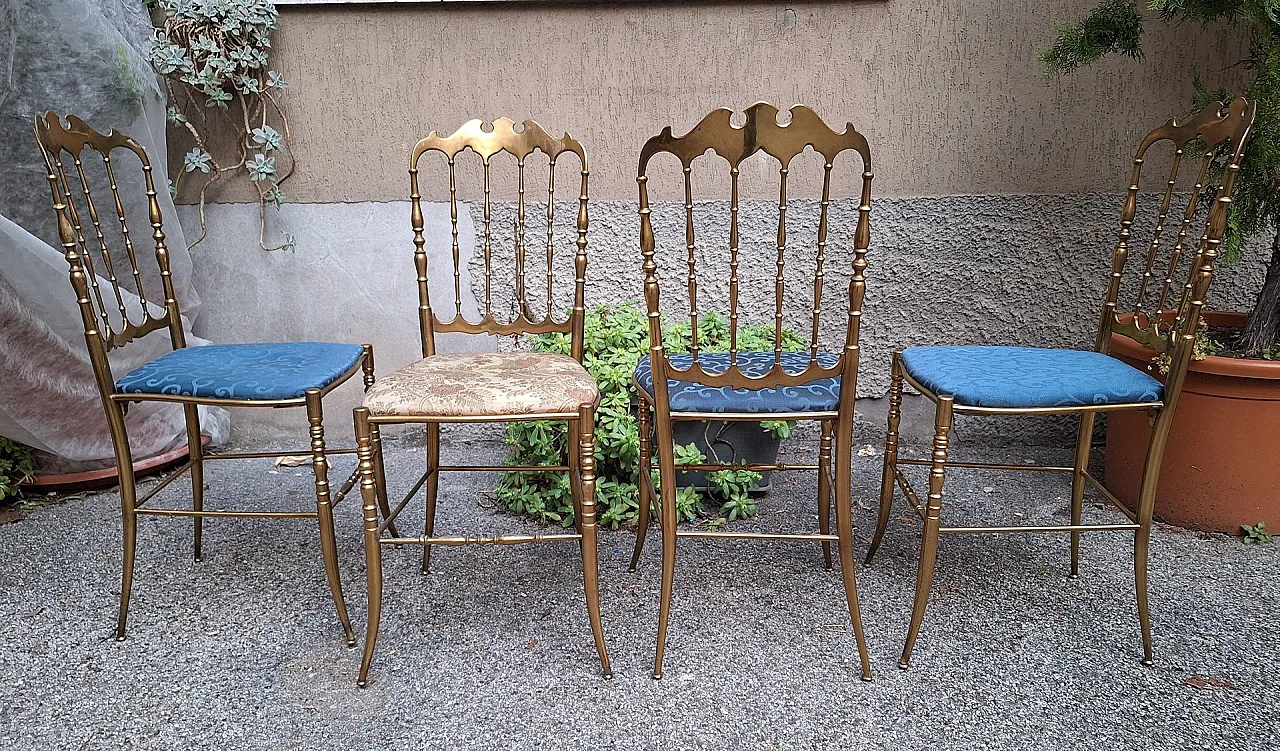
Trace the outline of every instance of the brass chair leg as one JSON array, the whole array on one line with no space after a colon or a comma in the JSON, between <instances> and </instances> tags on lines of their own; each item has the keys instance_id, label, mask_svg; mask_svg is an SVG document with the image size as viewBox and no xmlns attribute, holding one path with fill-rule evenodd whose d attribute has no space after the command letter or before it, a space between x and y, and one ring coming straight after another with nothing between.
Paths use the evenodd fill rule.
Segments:
<instances>
[{"instance_id":1,"label":"brass chair leg","mask_svg":"<svg viewBox=\"0 0 1280 751\"><path fill-rule=\"evenodd\" d=\"M582 492L582 486L579 481L582 476L581 453L581 443L582 437L578 427L577 421L567 421L566 462L569 469L571 500L574 516L574 528L581 536L582 532L583 497Z\"/></svg>"},{"instance_id":2,"label":"brass chair leg","mask_svg":"<svg viewBox=\"0 0 1280 751\"><path fill-rule=\"evenodd\" d=\"M379 426L370 422L371 444L375 474L377 481L376 493L378 506L385 518L389 518L391 512L384 469L383 452ZM395 526L394 522L388 522L388 530L392 536L400 536Z\"/></svg>"},{"instance_id":3,"label":"brass chair leg","mask_svg":"<svg viewBox=\"0 0 1280 751\"><path fill-rule=\"evenodd\" d=\"M675 493L676 489L674 455L673 445L669 439L671 433L669 417L665 428L659 418L656 434L658 439L662 558L662 579L658 629L653 674L654 679L661 679L674 579L678 520L677 515Z\"/></svg>"},{"instance_id":4,"label":"brass chair leg","mask_svg":"<svg viewBox=\"0 0 1280 751\"><path fill-rule=\"evenodd\" d=\"M653 512L652 502L653 494L650 472L651 454L650 419L649 407L644 400L640 400L638 407L639 463L637 485L639 508L638 524L633 552L628 569L629 572L635 572L645 543L650 516Z\"/></svg>"},{"instance_id":5,"label":"brass chair leg","mask_svg":"<svg viewBox=\"0 0 1280 751\"><path fill-rule=\"evenodd\" d=\"M184 407L184 418L186 425L192 489L192 509L198 512L203 510L204 488L203 465L203 449L200 431L198 405L187 403ZM193 559L199 561L202 557L202 517L196 515L193 519Z\"/></svg>"},{"instance_id":6,"label":"brass chair leg","mask_svg":"<svg viewBox=\"0 0 1280 751\"><path fill-rule=\"evenodd\" d=\"M899 664L902 669L909 667L910 657L921 627L933 579L938 544L941 508L950 430L952 422L953 396L939 396L935 416L935 431L929 481L929 494L911 622Z\"/></svg>"},{"instance_id":7,"label":"brass chair leg","mask_svg":"<svg viewBox=\"0 0 1280 751\"><path fill-rule=\"evenodd\" d=\"M1085 477L1088 467L1090 456L1091 442L1096 413L1088 411L1081 416L1080 432L1077 439L1072 484L1071 506L1070 510L1072 526L1082 524L1083 496L1086 482ZM1069 578L1077 579L1079 575L1079 552L1081 532L1070 532L1070 567Z\"/></svg>"},{"instance_id":8,"label":"brass chair leg","mask_svg":"<svg viewBox=\"0 0 1280 751\"><path fill-rule=\"evenodd\" d=\"M904 380L900 349L893 353L891 376L891 383L888 396L888 424L886 444L883 460L883 468L877 526L863 564L869 565L882 542L890 519L896 483L896 466L899 438L899 426Z\"/></svg>"},{"instance_id":9,"label":"brass chair leg","mask_svg":"<svg viewBox=\"0 0 1280 751\"><path fill-rule=\"evenodd\" d=\"M355 432L359 465L366 564L368 612L365 645L357 681L357 687L366 687L368 674L375 647L380 621L382 598L382 563L379 533L377 479L368 410L361 407L354 410Z\"/></svg>"},{"instance_id":10,"label":"brass chair leg","mask_svg":"<svg viewBox=\"0 0 1280 751\"><path fill-rule=\"evenodd\" d=\"M328 465L324 442L322 396L320 389L308 389L305 394L312 454L312 463L315 485L318 522L322 555L326 576L348 647L354 647L356 642L343 594L337 552L335 528L328 477Z\"/></svg>"},{"instance_id":11,"label":"brass chair leg","mask_svg":"<svg viewBox=\"0 0 1280 751\"><path fill-rule=\"evenodd\" d=\"M125 427L125 414L123 405L114 401L108 401L107 408L117 463L122 511L122 573L120 599L115 637L118 642L125 639L129 603L134 572L137 534L136 487L132 464L131 452Z\"/></svg>"},{"instance_id":12,"label":"brass chair leg","mask_svg":"<svg viewBox=\"0 0 1280 751\"><path fill-rule=\"evenodd\" d=\"M857 592L854 564L852 512L852 453L853 423L852 414L841 418L837 427L836 445L835 512L838 540L837 544L846 598L861 663L861 677L863 681L872 681L872 674Z\"/></svg>"},{"instance_id":13,"label":"brass chair leg","mask_svg":"<svg viewBox=\"0 0 1280 751\"><path fill-rule=\"evenodd\" d=\"M579 452L578 469L570 476L571 486L577 486L580 504L578 518L584 574L584 586L590 623L604 678L608 679L613 677L603 631L600 611L598 557L595 514L594 406L584 405L579 408L578 429L571 431L579 435L579 445L570 443L568 453Z\"/></svg>"},{"instance_id":14,"label":"brass chair leg","mask_svg":"<svg viewBox=\"0 0 1280 751\"><path fill-rule=\"evenodd\" d=\"M379 505L384 515L390 516L390 509L384 470L380 433L376 424L371 424L372 445L374 452L375 469L378 481ZM368 392L375 383L375 363L372 345L364 343L361 363L364 391ZM388 527L388 531L394 536L399 536L393 521Z\"/></svg>"},{"instance_id":15,"label":"brass chair leg","mask_svg":"<svg viewBox=\"0 0 1280 751\"><path fill-rule=\"evenodd\" d=\"M821 534L826 535L830 533L831 480L831 451L833 426L831 421L825 419L821 424L821 437L818 470L818 514L819 530ZM824 540L821 544L825 567L828 571L833 568L830 543Z\"/></svg>"},{"instance_id":16,"label":"brass chair leg","mask_svg":"<svg viewBox=\"0 0 1280 751\"><path fill-rule=\"evenodd\" d=\"M424 487L426 504L424 526L424 535L429 538L434 535L434 527L440 474L438 468L440 464L440 423L429 423L426 427L427 434L426 447L428 475ZM424 543L421 570L422 575L430 574L430 561L432 546ZM389 510L384 510L384 514L389 514Z\"/></svg>"},{"instance_id":17,"label":"brass chair leg","mask_svg":"<svg viewBox=\"0 0 1280 751\"><path fill-rule=\"evenodd\" d=\"M1153 665L1153 648L1148 597L1148 569L1149 545L1155 498L1165 445L1171 425L1172 411L1168 407L1158 414L1154 425L1144 467L1136 512L1139 528L1135 533L1134 560L1136 597L1143 647L1143 665Z\"/></svg>"}]
</instances>

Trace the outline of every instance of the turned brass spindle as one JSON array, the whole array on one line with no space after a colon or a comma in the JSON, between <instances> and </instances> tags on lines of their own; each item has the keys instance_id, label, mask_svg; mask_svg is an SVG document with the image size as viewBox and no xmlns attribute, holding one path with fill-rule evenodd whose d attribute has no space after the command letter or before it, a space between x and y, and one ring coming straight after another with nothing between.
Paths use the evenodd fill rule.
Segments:
<instances>
[{"instance_id":1,"label":"turned brass spindle","mask_svg":"<svg viewBox=\"0 0 1280 751\"><path fill-rule=\"evenodd\" d=\"M123 331L130 323L123 292L115 266L115 261L104 234L99 214L91 190L82 160L77 156L73 159L79 178L79 183L85 199L85 207L94 231L107 273L107 280L110 284L121 318L120 325Z\"/></svg>"},{"instance_id":2,"label":"turned brass spindle","mask_svg":"<svg viewBox=\"0 0 1280 751\"><path fill-rule=\"evenodd\" d=\"M1163 194L1155 228L1148 248L1143 271L1135 301L1133 313L1137 316L1144 311L1143 304L1156 261L1159 255L1163 230L1171 205L1177 177L1184 149L1178 148L1175 152L1169 177Z\"/></svg>"},{"instance_id":3,"label":"turned brass spindle","mask_svg":"<svg viewBox=\"0 0 1280 751\"><path fill-rule=\"evenodd\" d=\"M491 292L492 262L491 201L491 172L490 163L488 157L482 157L483 183L483 231L484 235L483 244L484 270L485 277L484 284L485 296L484 301L485 309L484 316L487 320L492 318Z\"/></svg>"},{"instance_id":4,"label":"turned brass spindle","mask_svg":"<svg viewBox=\"0 0 1280 751\"><path fill-rule=\"evenodd\" d=\"M148 318L152 317L150 311L137 256L127 223L125 210L115 174L112 160L109 154L104 154L103 159L114 203L127 256L130 264L138 295L142 302L143 315Z\"/></svg>"},{"instance_id":5,"label":"turned brass spindle","mask_svg":"<svg viewBox=\"0 0 1280 751\"><path fill-rule=\"evenodd\" d=\"M774 346L775 364L781 368L783 318L784 274L786 239L787 185L788 168L784 164L779 171L780 177L779 200L778 206L779 214L777 236L777 250L775 290L775 319Z\"/></svg>"},{"instance_id":6,"label":"turned brass spindle","mask_svg":"<svg viewBox=\"0 0 1280 751\"><path fill-rule=\"evenodd\" d=\"M1131 229L1136 212L1137 198L1144 151L1140 151L1134 160L1125 202L1121 212L1120 226L1113 252L1111 271L1108 277L1108 287L1102 313L1102 320L1095 343L1095 349L1105 352L1109 346L1109 333L1112 321L1116 320L1120 290L1128 255L1128 242L1131 235Z\"/></svg>"},{"instance_id":7,"label":"turned brass spindle","mask_svg":"<svg viewBox=\"0 0 1280 751\"><path fill-rule=\"evenodd\" d=\"M515 289L516 303L518 307L518 316L527 320L529 309L525 284L526 233L525 174L525 161L523 157L517 160L518 172L518 188L517 215L514 242L515 268Z\"/></svg>"},{"instance_id":8,"label":"turned brass spindle","mask_svg":"<svg viewBox=\"0 0 1280 751\"><path fill-rule=\"evenodd\" d=\"M811 365L817 362L819 347L820 325L822 310L822 301L824 278L824 269L829 221L830 188L833 163L828 159L824 164L824 170L817 239L817 251L814 284L814 297L811 334L810 361Z\"/></svg>"},{"instance_id":9,"label":"turned brass spindle","mask_svg":"<svg viewBox=\"0 0 1280 751\"><path fill-rule=\"evenodd\" d=\"M82 220L71 190L70 182L61 159L57 158L54 162L63 196L74 232L75 240L81 251L80 255L93 297L97 304L96 311L102 325L101 334L109 349L115 333L107 312L107 306L98 280L99 276L96 270L92 255L83 232ZM79 161L77 157L74 162L79 166Z\"/></svg>"},{"instance_id":10,"label":"turned brass spindle","mask_svg":"<svg viewBox=\"0 0 1280 751\"><path fill-rule=\"evenodd\" d=\"M547 219L546 268L546 291L545 320L550 321L552 317L552 306L554 283L553 259L554 255L554 194L555 160L553 156L549 161L548 193L546 215Z\"/></svg>"},{"instance_id":11,"label":"turned brass spindle","mask_svg":"<svg viewBox=\"0 0 1280 751\"><path fill-rule=\"evenodd\" d=\"M736 369L737 365L738 313L738 271L739 261L738 252L739 236L738 222L739 200L739 164L734 163L730 170L731 180L730 229L729 239L730 261L729 299L730 307L729 325L730 331L729 366L731 370Z\"/></svg>"},{"instance_id":12,"label":"turned brass spindle","mask_svg":"<svg viewBox=\"0 0 1280 751\"><path fill-rule=\"evenodd\" d=\"M1185 250L1187 237L1198 208L1198 202L1208 175L1212 160L1212 153L1203 156L1197 177L1184 212L1176 242L1170 256L1170 260L1162 286L1157 311L1157 315L1166 310L1169 296L1174 285L1174 281Z\"/></svg>"},{"instance_id":13,"label":"turned brass spindle","mask_svg":"<svg viewBox=\"0 0 1280 751\"><path fill-rule=\"evenodd\" d=\"M575 274L575 293L573 309L570 320L573 326L571 334L571 356L580 361L583 359L585 344L585 281L587 265L588 191L589 170L584 158L582 164L579 199L578 204L576 251L574 260Z\"/></svg>"},{"instance_id":14,"label":"turned brass spindle","mask_svg":"<svg viewBox=\"0 0 1280 751\"><path fill-rule=\"evenodd\" d=\"M697 294L696 249L691 177L691 166L687 163L683 167L685 220L686 225L687 275L687 282L689 301L690 335L690 343L689 347L693 360L697 362L699 354Z\"/></svg>"},{"instance_id":15,"label":"turned brass spindle","mask_svg":"<svg viewBox=\"0 0 1280 751\"><path fill-rule=\"evenodd\" d=\"M862 192L858 208L858 220L854 236L853 248L852 275L850 283L846 350L851 350L853 354L846 354L851 360L846 370L856 373L859 343L861 311L865 295L867 262L866 258L870 240L870 206L872 173L869 160L864 155L864 164Z\"/></svg>"},{"instance_id":16,"label":"turned brass spindle","mask_svg":"<svg viewBox=\"0 0 1280 751\"><path fill-rule=\"evenodd\" d=\"M455 301L455 321L462 320L461 277L461 268L459 238L456 174L456 167L454 155L450 154L448 160L450 207L452 245L451 249L452 253Z\"/></svg>"},{"instance_id":17,"label":"turned brass spindle","mask_svg":"<svg viewBox=\"0 0 1280 751\"><path fill-rule=\"evenodd\" d=\"M419 314L420 336L423 347L422 352L424 357L434 354L432 331L434 320L429 298L428 277L428 256L425 249L424 220L421 204L421 196L419 188L419 172L415 162L410 169L411 197L411 222L413 234L414 256L416 279L419 295Z\"/></svg>"},{"instance_id":18,"label":"turned brass spindle","mask_svg":"<svg viewBox=\"0 0 1280 751\"><path fill-rule=\"evenodd\" d=\"M176 290L173 281L169 253L163 228L163 217L154 180L153 170L140 145L131 142L131 146L142 159L142 166L148 210L148 221L152 229L151 234L155 249L155 255L159 266L161 283L166 311L166 320L155 322L157 327L167 323L172 346L176 349L185 348L186 342ZM139 335L144 334L151 328L139 329Z\"/></svg>"}]
</instances>

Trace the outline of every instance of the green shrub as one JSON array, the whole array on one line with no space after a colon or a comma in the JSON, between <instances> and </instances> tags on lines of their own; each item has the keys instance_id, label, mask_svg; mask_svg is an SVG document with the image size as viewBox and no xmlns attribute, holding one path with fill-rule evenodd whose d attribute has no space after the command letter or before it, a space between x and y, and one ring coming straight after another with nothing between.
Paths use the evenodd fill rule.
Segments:
<instances>
[{"instance_id":1,"label":"green shrub","mask_svg":"<svg viewBox=\"0 0 1280 751\"><path fill-rule=\"evenodd\" d=\"M0 500L21 498L20 484L35 477L33 452L28 446L0 436Z\"/></svg>"},{"instance_id":2,"label":"green shrub","mask_svg":"<svg viewBox=\"0 0 1280 751\"><path fill-rule=\"evenodd\" d=\"M600 385L601 401L596 413L596 503L600 525L610 528L636 524L642 509L637 483L639 467L639 436L632 404L638 397L631 379L639 359L648 353L649 343L646 314L630 303L613 308L602 306L588 313L585 323L584 364ZM567 527L573 523L574 515L567 472L506 472L494 493L499 503L509 511L536 519L542 523L555 522ZM677 513L681 520L692 521L705 514L737 520L755 514L755 503L748 492L757 487L762 475L749 470L720 470L706 475L710 491L703 494L688 486L677 489ZM512 449L508 465L564 465L567 461L567 428L563 422L537 421L510 424L504 440ZM709 312L699 322L698 339L702 352L727 351L729 334L726 318ZM738 351L771 351L775 345L773 326L740 326L738 333ZM687 320L664 327L664 345L669 353L687 353L691 334L691 325ZM536 351L570 354L570 337L564 333L535 336L531 347ZM675 446L677 464L698 464L707 460L695 445ZM791 426L787 421L763 421L760 426L778 439L790 436ZM788 351L804 350L809 342L784 329L781 346ZM651 473L657 488L657 471Z\"/></svg>"}]
</instances>

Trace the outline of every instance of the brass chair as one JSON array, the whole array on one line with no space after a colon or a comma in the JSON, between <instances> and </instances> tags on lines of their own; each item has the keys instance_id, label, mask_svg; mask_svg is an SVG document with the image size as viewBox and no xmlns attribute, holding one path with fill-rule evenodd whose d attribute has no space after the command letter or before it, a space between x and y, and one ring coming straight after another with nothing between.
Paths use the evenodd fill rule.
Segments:
<instances>
[{"instance_id":1,"label":"brass chair","mask_svg":"<svg viewBox=\"0 0 1280 751\"><path fill-rule=\"evenodd\" d=\"M853 430L861 312L864 294L872 176L870 152L866 139L849 124L837 134L806 106L792 107L788 124L778 125L778 109L761 101L746 109L743 126L732 125L730 109L714 110L684 136L674 137L669 127L645 143L640 153L638 175L645 296L649 322L650 354L641 359L633 377L639 394L640 482L643 504L630 570L634 571L645 541L651 500L658 496L662 539L662 588L653 678L661 678L673 586L677 539L820 540L826 565L831 568L830 543L836 541L848 608L860 655L862 679L872 679L857 597L853 555L851 486ZM764 420L817 420L821 426L820 454L817 465L778 464L768 465L710 463L680 466L682 470L818 470L819 534L678 530L673 426L677 421L758 421ZM770 352L739 352L739 168L744 161L762 150L779 163L778 219L773 297L774 349ZM709 149L727 162L730 179L728 317L731 345L728 353L699 353L698 275L692 179L693 165ZM660 153L674 156L683 168L686 282L691 333L690 355L668 354L664 347L655 235L650 213L649 162ZM801 288L813 291L808 352L782 351L788 201L788 176L795 158L811 146L824 160L815 253L815 273ZM843 346L840 352L822 352L819 345L833 170L838 156L851 151L860 157L861 192L848 262L852 271L846 299ZM655 493L650 478L652 441L656 441L660 491ZM835 535L828 528L833 494L836 520Z\"/></svg>"},{"instance_id":2,"label":"brass chair","mask_svg":"<svg viewBox=\"0 0 1280 751\"><path fill-rule=\"evenodd\" d=\"M363 497L369 616L358 685L365 687L377 637L382 605L382 546L422 545L422 574L428 574L432 545L456 546L577 540L581 550L588 615L605 679L612 675L600 618L595 507L594 413L599 399L597 383L582 365L587 231L588 165L582 145L568 134L554 139L535 121L526 120L518 133L512 120L499 117L487 133L481 121L472 119L447 138L433 132L414 147L409 168L423 359L381 379L354 413ZM437 493L441 471L568 471L575 509L575 532L487 537L445 537L434 534ZM568 428L568 458L566 466L513 467L440 464L440 425L447 423L508 422L530 420L565 421ZM506 321L495 320L491 295L493 278L491 211L491 158L504 152L516 161L519 189L514 243L516 312ZM480 159L484 182L483 225L484 302L482 320L471 322L463 314L457 187L458 156L469 149ZM577 203L573 306L566 320L553 318L555 164L568 153L580 163L580 190ZM381 466L379 429L382 424L423 423L427 432L427 469L395 509L386 511L386 481ZM537 150L548 159L545 250L547 302L541 319L537 321L527 294L525 274L528 236L526 213L526 159ZM419 160L427 152L438 152L447 159L452 238L452 264L439 270L429 268L419 182ZM437 353L435 335L442 332L512 336L558 332L570 336L572 356L537 352ZM422 537L401 537L394 521L420 489L425 487L425 527ZM433 272L453 279L454 307L450 320L441 320L432 309L427 284Z\"/></svg>"},{"instance_id":3,"label":"brass chair","mask_svg":"<svg viewBox=\"0 0 1280 751\"><path fill-rule=\"evenodd\" d=\"M326 448L322 404L325 395L360 371L367 389L373 382L373 355L371 346L312 342L228 344L188 347L172 279L161 210L149 157L139 142L115 130L102 134L72 115L65 124L52 112L35 117L35 133L45 159L62 248L69 266L71 285L77 295L89 354L114 443L123 515L123 567L116 639L124 639L133 577L138 516L192 517L194 558L202 556L202 523L205 518L242 517L279 517L317 519L321 550L328 582L348 646L356 644L342 593L334 531L333 508L357 482L357 471L333 494L328 479L329 455L356 452ZM315 478L316 509L312 511L205 510L203 464L210 460L287 456L309 453ZM197 405L236 407L306 407L311 447L304 451L204 454ZM130 404L147 400L183 404L189 460L145 495L138 498L125 415ZM149 235L154 245L154 267L135 243L127 222L115 166L130 153L140 162L148 205ZM160 329L168 332L172 350L116 378L107 354ZM189 472L192 485L192 509L153 509L145 505L173 481ZM107 212L101 214L90 186L100 176L108 182ZM87 151L101 158L102 173L90 176L82 159Z\"/></svg>"},{"instance_id":4,"label":"brass chair","mask_svg":"<svg viewBox=\"0 0 1280 751\"><path fill-rule=\"evenodd\" d=\"M939 537L945 533L1070 532L1070 578L1078 577L1080 533L1099 531L1135 533L1134 566L1144 665L1153 663L1147 587L1147 559L1155 493L1164 449L1193 350L1198 323L1226 227L1236 179L1256 110L1255 104L1238 98L1225 109L1215 104L1183 124L1170 121L1150 132L1137 149L1093 351L997 346L947 346L906 348L893 354L887 435L878 524L865 561L869 564L886 534L896 483L924 525L912 617L899 665L906 669L923 620L935 568ZM945 476L950 468L1051 471L1071 474L1070 525L943 526L941 518ZM1081 416L1074 459L1071 467L1020 466L949 460L949 439L953 415L1072 414ZM1100 412L1135 410L1149 412L1153 425L1136 509L1127 508L1088 471L1094 417ZM1136 274L1126 275L1144 163L1154 159L1149 150L1163 143L1171 147L1172 159L1145 257ZM934 437L930 459L900 458L898 429L904 382L935 402ZM1165 357L1169 368L1163 382L1108 355L1112 335L1129 336ZM1091 484L1128 519L1123 523L1084 523L1082 511L1085 483ZM1165 223L1175 212L1183 157L1199 164L1168 258ZM922 501L898 465L929 467L928 498ZM1203 211L1200 202L1211 197L1206 223L1198 242L1187 240ZM1121 295L1133 294L1133 307L1122 307Z\"/></svg>"}]
</instances>

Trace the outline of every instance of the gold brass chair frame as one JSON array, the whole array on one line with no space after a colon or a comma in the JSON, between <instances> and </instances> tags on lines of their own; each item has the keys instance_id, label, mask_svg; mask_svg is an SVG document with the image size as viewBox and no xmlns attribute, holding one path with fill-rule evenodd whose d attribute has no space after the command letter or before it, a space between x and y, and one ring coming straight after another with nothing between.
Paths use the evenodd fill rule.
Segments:
<instances>
[{"instance_id":1,"label":"gold brass chair frame","mask_svg":"<svg viewBox=\"0 0 1280 751\"><path fill-rule=\"evenodd\" d=\"M872 679L857 597L854 567L851 486L853 429L861 311L864 293L872 176L870 150L864 137L850 124L837 134L809 108L798 105L790 109L790 123L778 125L778 109L761 101L746 109L744 125L733 126L731 109L714 110L684 136L674 137L669 127L645 143L639 158L638 177L644 281L651 348L647 360L652 383L638 376L640 452L639 480L645 512L657 495L662 535L662 589L653 678L661 678L674 578L677 539L819 540L827 568L831 568L830 542L836 542L848 607L860 655L862 679ZM818 470L819 533L769 533L678 530L675 500L676 472L672 433L674 422L703 420L756 421L765 420L816 420L822 425L818 464L731 465L720 463L681 466L685 470L707 471L731 468L758 470ZM772 353L738 353L739 303L739 165L761 150L779 162L779 187L774 321L775 345ZM728 162L731 190L729 239L730 277L728 281L730 349L724 363L712 364L716 356L698 352L697 257L692 180L692 164L709 150ZM687 286L691 340L690 355L675 363L664 347L648 175L650 161L660 153L677 157L683 169ZM816 254L816 274L807 284L814 294L808 353L783 353L782 346L785 254L787 247L788 174L794 159L809 147L824 157ZM861 192L853 241L843 349L838 355L818 353L833 168L838 155L853 151L861 157ZM830 402L820 408L774 405L772 412L735 410L732 403L701 409L696 402L673 407L669 380L678 388L694 384L730 391L746 389L776 396L783 388L825 382ZM634 572L645 540L649 513L642 513L630 569ZM656 439L660 492L656 494L650 480L652 441ZM830 505L834 496L836 533L829 529ZM650 411L656 436L651 438Z\"/></svg>"},{"instance_id":2,"label":"gold brass chair frame","mask_svg":"<svg viewBox=\"0 0 1280 751\"><path fill-rule=\"evenodd\" d=\"M88 351L114 443L123 514L123 558L121 591L116 638L124 639L133 577L138 516L192 517L194 558L202 556L202 523L205 518L250 517L317 519L327 579L349 647L356 644L342 593L334 532L333 509L359 480L355 470L335 493L331 492L328 476L330 454L355 454L355 449L329 449L325 444L322 404L324 396L360 371L366 388L373 384L373 355L370 345L359 346L353 362L296 397L257 399L184 394L176 387L155 393L123 392L114 375L107 353L158 330L167 330L174 353L216 351L217 347L187 349L181 314L170 272L169 255L150 160L141 144L116 130L101 134L75 116L68 116L66 126L54 112L35 117L35 135L44 154L61 244L82 315ZM208 510L204 508L204 462L212 460L289 456L301 453L311 455L316 491L316 511L266 511ZM231 407L306 407L311 446L304 451L205 454L201 443L198 404ZM190 452L188 461L144 495L138 498L125 417L130 403L147 401L182 403ZM145 255L136 247L127 222L114 164L117 152L133 154L140 162L147 200L150 237L154 245L155 268L144 265ZM146 506L160 491L185 474L192 482L192 509L165 509ZM100 214L82 158L87 149L100 157L110 193L106 221ZM112 249L104 223L118 224L120 244ZM147 284L158 277L162 301L148 297ZM228 348L274 345L219 345ZM75 170L63 163L65 153Z\"/></svg>"},{"instance_id":3,"label":"gold brass chair frame","mask_svg":"<svg viewBox=\"0 0 1280 751\"><path fill-rule=\"evenodd\" d=\"M1070 533L1070 579L1078 576L1082 532L1133 532L1137 606L1143 645L1143 664L1152 664L1152 644L1147 585L1148 550L1156 488L1164 449L1193 350L1197 327L1225 231L1236 179L1255 114L1255 104L1238 98L1224 110L1215 104L1185 123L1168 122L1147 134L1135 156L1095 344L1095 352L1107 355L1113 334L1130 337L1168 358L1169 368L1161 391L1156 381L1156 398L1117 399L1106 403L1080 403L1045 406L987 406L963 402L958 395L932 388L911 372L903 350L894 353L878 525L865 560L869 563L881 544L888 524L896 484L924 525L912 617L899 665L906 669L921 628L934 573L939 537L946 534L1036 532ZM1071 475L1070 525L943 526L941 519L944 479L950 468L967 468L1059 472ZM989 415L1032 414L1075 414L1081 417L1073 466L1033 466L953 461L948 456L952 419L955 414ZM1153 426L1136 509L1127 508L1088 469L1095 414L1120 410L1141 410L1150 413ZM1142 169L1152 146L1168 142L1174 149L1170 170L1163 187L1157 218L1136 285L1135 305L1123 314L1120 300L1138 206ZM899 423L904 382L935 402L935 432L930 459L912 459L899 456ZM1173 214L1178 174L1185 155L1200 164L1166 263L1160 264L1167 220ZM1106 500L1128 519L1122 523L1084 523L1082 513L1085 484L1093 485ZM900 464L929 468L927 498L922 500L900 468ZM1200 215L1202 195L1213 197L1203 232L1191 256L1189 234ZM1206 184L1216 174L1220 180L1216 191ZM1122 369L1129 367L1104 357Z\"/></svg>"},{"instance_id":4,"label":"gold brass chair frame","mask_svg":"<svg viewBox=\"0 0 1280 751\"><path fill-rule=\"evenodd\" d=\"M537 123L527 119L518 133L512 120L499 117L487 133L479 119L470 121L446 138L433 131L413 148L409 169L423 360L383 379L354 413L363 495L369 614L364 653L357 684L365 687L375 648L382 606L382 546L422 545L421 572L428 574L432 545L451 546L563 541L577 541L582 553L587 610L604 677L612 677L600 616L595 503L594 414L599 399L594 380L582 366L587 232L588 165L582 145L568 134L554 139ZM448 537L434 533L439 473L447 471L515 471L569 472L577 526L574 532L483 537ZM532 420L566 421L568 428L568 462L561 466L510 466L442 465L440 459L440 426L445 423L526 421ZM440 320L432 309L428 290L429 270L419 183L419 160L427 152L438 152L447 158L452 236L453 318ZM519 194L514 246L516 311L508 321L495 320L492 301L491 159L502 152L516 159ZM463 314L457 187L457 157L468 149L480 158L484 181L483 222L484 299L482 320L472 323ZM566 321L553 318L554 259L555 166L564 154L572 154L580 163L573 308ZM537 150L548 159L546 258L547 301L542 320L532 320L524 272L529 234L526 225L526 159ZM394 509L388 509L385 475L381 465L379 430L382 424L424 423L427 431L427 469ZM538 353L500 353L476 356L437 354L436 332L500 335L563 333L571 336L571 357ZM420 537L402 536L394 524L397 517L423 487L426 498L425 528ZM448 382L449 397L436 398L431 392ZM577 385L561 392L560 382ZM524 387L539 393L518 393Z\"/></svg>"}]
</instances>

